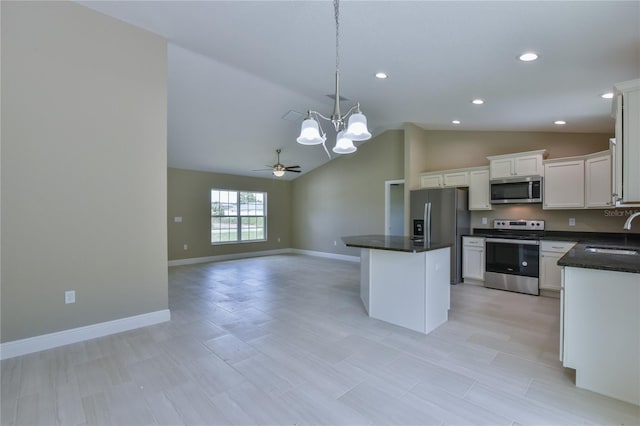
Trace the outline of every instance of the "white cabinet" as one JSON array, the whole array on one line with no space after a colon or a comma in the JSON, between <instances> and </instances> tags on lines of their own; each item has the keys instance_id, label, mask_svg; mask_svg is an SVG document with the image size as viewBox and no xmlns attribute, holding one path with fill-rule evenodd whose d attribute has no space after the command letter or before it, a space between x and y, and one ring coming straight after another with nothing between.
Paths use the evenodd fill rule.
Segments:
<instances>
[{"instance_id":1,"label":"white cabinet","mask_svg":"<svg viewBox=\"0 0 640 426\"><path fill-rule=\"evenodd\" d=\"M640 206L640 158L640 79L615 84L616 94L614 101L614 115L616 119L615 135L616 149L616 160L614 165L616 204L621 207L632 206Z\"/></svg>"},{"instance_id":2,"label":"white cabinet","mask_svg":"<svg viewBox=\"0 0 640 426\"><path fill-rule=\"evenodd\" d=\"M562 268L557 265L557 261L576 244L575 242L555 241L550 241L542 240L540 247L540 289L560 291L561 287L561 274Z\"/></svg>"},{"instance_id":3,"label":"white cabinet","mask_svg":"<svg viewBox=\"0 0 640 426\"><path fill-rule=\"evenodd\" d=\"M444 187L467 187L469 184L469 172L465 171L460 171L458 172L449 172L443 174L443 181Z\"/></svg>"},{"instance_id":4,"label":"white cabinet","mask_svg":"<svg viewBox=\"0 0 640 426\"><path fill-rule=\"evenodd\" d=\"M537 175L544 176L542 161L547 150L540 150L521 153L501 155L487 157L490 162L490 178L493 179L505 178L517 176L533 176Z\"/></svg>"},{"instance_id":5,"label":"white cabinet","mask_svg":"<svg viewBox=\"0 0 640 426\"><path fill-rule=\"evenodd\" d=\"M443 175L440 173L436 173L434 174L422 174L420 177L420 188L439 188L443 187Z\"/></svg>"},{"instance_id":6,"label":"white cabinet","mask_svg":"<svg viewBox=\"0 0 640 426\"><path fill-rule=\"evenodd\" d=\"M604 152L594 154L585 160L585 207L590 208L604 208L613 206L612 193L612 180L611 182L612 173L611 162L612 158L609 150Z\"/></svg>"},{"instance_id":7,"label":"white cabinet","mask_svg":"<svg viewBox=\"0 0 640 426\"><path fill-rule=\"evenodd\" d=\"M466 283L479 283L484 282L485 262L485 239L481 237L463 237L463 281Z\"/></svg>"},{"instance_id":8,"label":"white cabinet","mask_svg":"<svg viewBox=\"0 0 640 426\"><path fill-rule=\"evenodd\" d=\"M564 267L564 289L560 328L563 339L562 350L563 365L576 370L575 378L577 387L593 391L634 404L640 404L640 339L640 297L639 274L572 267Z\"/></svg>"},{"instance_id":9,"label":"white cabinet","mask_svg":"<svg viewBox=\"0 0 640 426\"><path fill-rule=\"evenodd\" d=\"M490 203L490 194L489 171L488 167L481 170L473 170L469 172L469 191L468 210L491 210L492 206Z\"/></svg>"},{"instance_id":10,"label":"white cabinet","mask_svg":"<svg viewBox=\"0 0 640 426\"><path fill-rule=\"evenodd\" d=\"M572 160L549 160L544 163L544 181L543 204L543 209L561 209L584 208L585 204L585 196L584 167L585 163L583 159L576 159Z\"/></svg>"},{"instance_id":11,"label":"white cabinet","mask_svg":"<svg viewBox=\"0 0 640 426\"><path fill-rule=\"evenodd\" d=\"M420 175L420 187L424 189L429 188L463 187L467 187L469 184L469 172L466 170L449 170L447 171L424 173Z\"/></svg>"}]
</instances>

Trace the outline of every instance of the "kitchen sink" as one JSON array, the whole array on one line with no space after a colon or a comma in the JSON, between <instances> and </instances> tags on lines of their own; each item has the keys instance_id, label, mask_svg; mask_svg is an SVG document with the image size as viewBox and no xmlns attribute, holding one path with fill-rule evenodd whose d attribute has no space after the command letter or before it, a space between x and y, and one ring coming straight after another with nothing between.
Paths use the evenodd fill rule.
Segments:
<instances>
[{"instance_id":1,"label":"kitchen sink","mask_svg":"<svg viewBox=\"0 0 640 426\"><path fill-rule=\"evenodd\" d=\"M638 250L631 249L627 248L603 247L592 246L588 246L585 250L590 252L597 253L605 254L628 255L637 255L639 254Z\"/></svg>"}]
</instances>

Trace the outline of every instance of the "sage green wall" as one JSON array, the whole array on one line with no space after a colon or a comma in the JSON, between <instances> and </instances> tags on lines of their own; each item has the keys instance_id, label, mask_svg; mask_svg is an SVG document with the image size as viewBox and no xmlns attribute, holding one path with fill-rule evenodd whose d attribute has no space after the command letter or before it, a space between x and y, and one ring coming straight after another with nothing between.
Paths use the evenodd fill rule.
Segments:
<instances>
[{"instance_id":1,"label":"sage green wall","mask_svg":"<svg viewBox=\"0 0 640 426\"><path fill-rule=\"evenodd\" d=\"M162 38L71 2L1 2L2 119L1 190L2 215L1 222L1 341L6 342L161 310L168 309L166 201L167 56L166 43ZM76 304L64 304L64 290L76 290Z\"/></svg>"},{"instance_id":2,"label":"sage green wall","mask_svg":"<svg viewBox=\"0 0 640 426\"><path fill-rule=\"evenodd\" d=\"M389 130L359 146L358 151L354 154L339 157L293 181L292 193L293 213L293 247L299 249L349 255L359 255L359 250L345 247L341 240L341 236L364 234L384 234L385 180L403 179L404 159L404 132L400 130Z\"/></svg>"},{"instance_id":3,"label":"sage green wall","mask_svg":"<svg viewBox=\"0 0 640 426\"><path fill-rule=\"evenodd\" d=\"M260 178L169 168L168 173L168 260L174 260L290 248L291 244L291 182L274 178ZM267 241L263 242L216 245L211 245L210 190L214 188L267 192ZM174 217L182 217L182 222L175 222ZM189 249L184 250L185 243Z\"/></svg>"},{"instance_id":4,"label":"sage green wall","mask_svg":"<svg viewBox=\"0 0 640 426\"><path fill-rule=\"evenodd\" d=\"M610 134L555 133L537 132L523 132L437 131L425 130L409 123L405 128L405 152L411 153L411 158L405 161L405 180L411 183L411 189L419 188L419 174L423 172L488 165L487 156L546 149L548 153L548 158L561 158L608 150ZM546 221L546 228L550 230L584 231L589 232L623 232L622 226L631 209L581 210L542 210L540 205L512 205L508 206L494 206L493 211L477 211L471 213L471 227L490 227L492 219L541 219ZM576 218L576 226L568 226L569 218ZM482 217L487 217L489 225L482 225Z\"/></svg>"}]
</instances>

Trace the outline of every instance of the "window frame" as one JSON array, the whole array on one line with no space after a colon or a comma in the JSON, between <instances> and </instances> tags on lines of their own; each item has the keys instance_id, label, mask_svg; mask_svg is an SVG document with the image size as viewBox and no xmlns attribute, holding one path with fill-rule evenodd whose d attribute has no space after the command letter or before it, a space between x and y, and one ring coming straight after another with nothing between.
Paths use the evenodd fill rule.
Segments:
<instances>
[{"instance_id":1,"label":"window frame","mask_svg":"<svg viewBox=\"0 0 640 426\"><path fill-rule=\"evenodd\" d=\"M210 223L210 245L217 245L268 242L268 237L267 231L268 193L265 191L253 191L232 189L210 188L210 195L211 218ZM235 219L235 226L236 236L234 240L213 241L214 229L214 218L224 218ZM262 215L250 214L242 214L242 201L243 194L262 195ZM262 226L254 229L259 233L261 229L263 237L255 239L242 239L245 232L243 226L243 222L248 219L255 219L262 218ZM216 202L227 205L230 211L234 210L230 205L235 204L235 214L230 214L218 215L214 215L214 202ZM226 193L228 194L235 193L235 203L226 201L214 201L214 192L218 191L218 200L220 200L221 193ZM221 232L224 229L220 228ZM227 229L234 229L230 227Z\"/></svg>"}]
</instances>

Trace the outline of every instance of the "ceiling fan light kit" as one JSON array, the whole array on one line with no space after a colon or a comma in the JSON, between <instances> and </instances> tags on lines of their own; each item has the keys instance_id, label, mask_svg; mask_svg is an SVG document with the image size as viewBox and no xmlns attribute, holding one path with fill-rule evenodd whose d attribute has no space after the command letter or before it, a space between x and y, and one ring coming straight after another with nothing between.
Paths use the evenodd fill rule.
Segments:
<instances>
[{"instance_id":1,"label":"ceiling fan light kit","mask_svg":"<svg viewBox=\"0 0 640 426\"><path fill-rule=\"evenodd\" d=\"M331 157L325 145L326 138L326 134L319 123L319 119L323 119L332 123L337 133L337 140L333 152L340 154L347 154L357 151L352 141L364 141L371 138L371 134L368 130L366 117L360 110L359 103L352 107L343 116L340 112L339 75L339 0L334 0L334 6L336 29L336 61L335 86L334 109L331 117L327 117L316 111L309 110L306 119L302 122L300 135L297 139L297 142L303 145L315 145L322 144L328 156Z\"/></svg>"}]
</instances>

